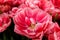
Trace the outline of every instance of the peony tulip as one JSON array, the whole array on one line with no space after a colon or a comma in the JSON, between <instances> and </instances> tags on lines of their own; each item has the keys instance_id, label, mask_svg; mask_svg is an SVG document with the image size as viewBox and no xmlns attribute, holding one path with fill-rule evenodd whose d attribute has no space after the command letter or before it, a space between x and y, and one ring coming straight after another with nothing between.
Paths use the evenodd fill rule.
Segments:
<instances>
[{"instance_id":1,"label":"peony tulip","mask_svg":"<svg viewBox=\"0 0 60 40\"><path fill-rule=\"evenodd\" d=\"M56 8L60 8L60 0L55 1L57 0L51 0L54 5Z\"/></svg>"},{"instance_id":2,"label":"peony tulip","mask_svg":"<svg viewBox=\"0 0 60 40\"><path fill-rule=\"evenodd\" d=\"M29 38L33 38L33 39L39 36L40 35L42 35L38 38L42 38L43 32L43 28L46 26L43 26L48 24L47 23L52 21L52 17L47 13L42 10L37 8L33 9L32 9L28 7L23 8L25 9L20 10L18 9L15 16L13 18L15 25L14 32L16 32L18 34L23 35ZM45 23L46 23L47 24L45 24Z\"/></svg>"},{"instance_id":3,"label":"peony tulip","mask_svg":"<svg viewBox=\"0 0 60 40\"><path fill-rule=\"evenodd\" d=\"M7 26L8 28L11 23L11 20L7 14L5 13L1 14L0 15L0 32L2 32L7 29Z\"/></svg>"}]
</instances>

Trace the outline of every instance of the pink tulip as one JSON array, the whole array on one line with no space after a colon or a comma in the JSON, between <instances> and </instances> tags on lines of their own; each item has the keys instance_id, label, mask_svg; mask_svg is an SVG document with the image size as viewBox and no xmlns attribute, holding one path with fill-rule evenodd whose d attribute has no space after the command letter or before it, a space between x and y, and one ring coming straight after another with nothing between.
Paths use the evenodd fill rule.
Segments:
<instances>
[{"instance_id":1,"label":"pink tulip","mask_svg":"<svg viewBox=\"0 0 60 40\"><path fill-rule=\"evenodd\" d=\"M60 8L60 0L51 0L54 5L56 8Z\"/></svg>"},{"instance_id":2,"label":"pink tulip","mask_svg":"<svg viewBox=\"0 0 60 40\"><path fill-rule=\"evenodd\" d=\"M13 17L14 16L16 11L18 8L17 8L22 2L23 4L25 0L0 0L0 10L3 14L5 11L8 15L9 14L10 17Z\"/></svg>"},{"instance_id":3,"label":"pink tulip","mask_svg":"<svg viewBox=\"0 0 60 40\"><path fill-rule=\"evenodd\" d=\"M39 35L43 35L43 29L45 26L44 25L47 25L47 24L49 21L52 21L52 19L51 16L49 14L41 10L41 9L35 8L35 9L31 9L32 8L27 7L21 10L17 10L16 14L13 19L14 20L15 26L14 30L17 34L23 35L29 37L29 38L35 38L38 37ZM46 24L45 24L46 23Z\"/></svg>"},{"instance_id":4,"label":"pink tulip","mask_svg":"<svg viewBox=\"0 0 60 40\"><path fill-rule=\"evenodd\" d=\"M0 11L3 12L9 12L7 11L11 10L11 6L6 4L7 5L0 5Z\"/></svg>"},{"instance_id":5,"label":"pink tulip","mask_svg":"<svg viewBox=\"0 0 60 40\"><path fill-rule=\"evenodd\" d=\"M8 4L12 6L16 6L20 5L20 4L25 2L25 0L0 0L0 4Z\"/></svg>"},{"instance_id":6,"label":"pink tulip","mask_svg":"<svg viewBox=\"0 0 60 40\"><path fill-rule=\"evenodd\" d=\"M11 19L9 17L6 13L2 13L4 14L0 14L0 32L2 32L7 29L7 26L8 28L11 22Z\"/></svg>"},{"instance_id":7,"label":"pink tulip","mask_svg":"<svg viewBox=\"0 0 60 40\"><path fill-rule=\"evenodd\" d=\"M36 6L35 7L37 6L41 9L45 11L48 11L54 9L54 6L51 1L45 0L26 0L25 3L25 4L29 6L34 6L32 7Z\"/></svg>"}]
</instances>

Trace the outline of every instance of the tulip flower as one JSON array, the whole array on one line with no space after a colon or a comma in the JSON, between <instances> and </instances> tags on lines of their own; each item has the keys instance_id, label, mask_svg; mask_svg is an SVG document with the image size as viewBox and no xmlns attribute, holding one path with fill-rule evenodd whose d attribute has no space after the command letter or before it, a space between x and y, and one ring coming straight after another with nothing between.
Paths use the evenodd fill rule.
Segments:
<instances>
[{"instance_id":1,"label":"tulip flower","mask_svg":"<svg viewBox=\"0 0 60 40\"><path fill-rule=\"evenodd\" d=\"M45 26L43 25L47 25L48 22L52 21L52 17L47 13L42 10L37 8L33 9L29 8L30 7L25 7L25 8L21 10L17 10L16 14L13 18L15 25L14 32L16 32L18 34L23 35L29 38L33 38L33 39L39 36L40 35L42 35L38 38L42 38L43 34L43 28L45 28ZM46 23L47 24L45 24L45 23Z\"/></svg>"},{"instance_id":2,"label":"tulip flower","mask_svg":"<svg viewBox=\"0 0 60 40\"><path fill-rule=\"evenodd\" d=\"M7 29L7 26L8 28L11 23L11 20L7 14L5 13L1 14L0 15L0 32L2 32Z\"/></svg>"}]
</instances>

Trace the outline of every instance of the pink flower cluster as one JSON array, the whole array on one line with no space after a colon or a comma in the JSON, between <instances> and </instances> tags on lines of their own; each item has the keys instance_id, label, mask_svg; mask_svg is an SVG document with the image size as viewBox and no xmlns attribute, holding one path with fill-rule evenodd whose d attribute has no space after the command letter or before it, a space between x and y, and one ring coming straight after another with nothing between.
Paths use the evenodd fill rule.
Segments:
<instances>
[{"instance_id":1,"label":"pink flower cluster","mask_svg":"<svg viewBox=\"0 0 60 40\"><path fill-rule=\"evenodd\" d=\"M60 34L60 29L59 25L58 20L60 20L60 3L59 5L60 1L60 0L0 0L0 32L3 32L11 23L11 18L12 18L15 25L14 28L14 32L18 33L17 34L25 36L32 39L33 40L43 40L45 37L45 40L60 40L60 36L59 32Z\"/></svg>"}]
</instances>

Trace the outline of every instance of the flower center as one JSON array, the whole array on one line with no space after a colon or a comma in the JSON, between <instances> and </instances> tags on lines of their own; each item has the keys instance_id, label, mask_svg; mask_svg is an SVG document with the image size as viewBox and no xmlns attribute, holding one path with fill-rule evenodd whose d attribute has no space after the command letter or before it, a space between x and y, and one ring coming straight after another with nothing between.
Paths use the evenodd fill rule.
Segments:
<instances>
[{"instance_id":1,"label":"flower center","mask_svg":"<svg viewBox=\"0 0 60 40\"><path fill-rule=\"evenodd\" d=\"M31 24L30 28L33 29L34 29L35 25L36 24Z\"/></svg>"}]
</instances>

